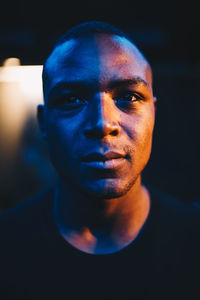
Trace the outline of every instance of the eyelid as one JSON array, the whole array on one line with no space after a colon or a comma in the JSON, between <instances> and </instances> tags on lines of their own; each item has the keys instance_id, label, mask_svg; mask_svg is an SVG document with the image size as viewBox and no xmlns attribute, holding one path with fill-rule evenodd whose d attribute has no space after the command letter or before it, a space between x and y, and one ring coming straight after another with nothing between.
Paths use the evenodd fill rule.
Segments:
<instances>
[{"instance_id":1,"label":"eyelid","mask_svg":"<svg viewBox=\"0 0 200 300\"><path fill-rule=\"evenodd\" d=\"M144 96L140 93L136 91L130 91L126 93L134 96L135 95L139 97L140 99L144 99Z\"/></svg>"},{"instance_id":2,"label":"eyelid","mask_svg":"<svg viewBox=\"0 0 200 300\"><path fill-rule=\"evenodd\" d=\"M80 98L80 96L79 96L75 93L72 91L63 91L61 92L60 92L55 95L53 95L55 96L51 99L56 102L57 101L60 99L62 99L66 97L66 98L69 97L75 97L79 98L78 97Z\"/></svg>"},{"instance_id":3,"label":"eyelid","mask_svg":"<svg viewBox=\"0 0 200 300\"><path fill-rule=\"evenodd\" d=\"M139 99L142 100L146 99L145 98L144 95L143 95L140 93L136 91L128 90L122 90L124 91L120 91L115 95L114 95L113 99L119 97L128 96L126 95L134 96Z\"/></svg>"},{"instance_id":4,"label":"eyelid","mask_svg":"<svg viewBox=\"0 0 200 300\"><path fill-rule=\"evenodd\" d=\"M49 99L48 104L49 107L54 107L59 106L63 104L62 102L69 97L75 97L79 98L80 97L71 91L63 91L61 92L60 92L56 94L52 97ZM74 104L69 102L69 106L70 104L71 106Z\"/></svg>"}]
</instances>

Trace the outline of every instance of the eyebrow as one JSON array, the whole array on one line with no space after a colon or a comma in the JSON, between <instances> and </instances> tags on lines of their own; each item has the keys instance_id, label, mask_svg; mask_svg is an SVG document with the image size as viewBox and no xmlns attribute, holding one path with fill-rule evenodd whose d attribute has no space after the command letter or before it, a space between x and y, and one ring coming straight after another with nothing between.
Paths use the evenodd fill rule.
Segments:
<instances>
[{"instance_id":1,"label":"eyebrow","mask_svg":"<svg viewBox=\"0 0 200 300\"><path fill-rule=\"evenodd\" d=\"M145 80L138 76L133 76L135 77L127 78L121 78L110 80L108 84L106 89L109 90L116 89L114 88L119 88L125 86L136 85L140 85L142 84L144 86L149 87L149 84ZM88 89L89 86L95 82L93 80L89 81L85 80L81 80L79 81L67 81L59 82L51 89L50 94L51 96L59 90L66 89L76 89L83 90Z\"/></svg>"},{"instance_id":2,"label":"eyebrow","mask_svg":"<svg viewBox=\"0 0 200 300\"><path fill-rule=\"evenodd\" d=\"M135 85L139 85L141 84L147 86L145 87L149 87L149 84L145 80L138 76L135 77L127 78L111 80L108 85L108 89L112 89L123 86Z\"/></svg>"}]
</instances>

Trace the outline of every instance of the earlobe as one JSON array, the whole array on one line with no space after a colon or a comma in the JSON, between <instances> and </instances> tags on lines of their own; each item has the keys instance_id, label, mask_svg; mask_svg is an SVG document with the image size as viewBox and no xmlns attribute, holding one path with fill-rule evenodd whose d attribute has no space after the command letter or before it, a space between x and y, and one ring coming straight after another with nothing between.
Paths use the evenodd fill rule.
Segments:
<instances>
[{"instance_id":1,"label":"earlobe","mask_svg":"<svg viewBox=\"0 0 200 300\"><path fill-rule=\"evenodd\" d=\"M153 99L154 106L155 108L155 112L157 108L157 97L154 96Z\"/></svg>"},{"instance_id":2,"label":"earlobe","mask_svg":"<svg viewBox=\"0 0 200 300\"><path fill-rule=\"evenodd\" d=\"M40 104L39 106L38 104L37 111L37 118L40 130L42 134L42 136L44 139L45 141L47 137L46 130L45 122L44 111L44 105Z\"/></svg>"}]
</instances>

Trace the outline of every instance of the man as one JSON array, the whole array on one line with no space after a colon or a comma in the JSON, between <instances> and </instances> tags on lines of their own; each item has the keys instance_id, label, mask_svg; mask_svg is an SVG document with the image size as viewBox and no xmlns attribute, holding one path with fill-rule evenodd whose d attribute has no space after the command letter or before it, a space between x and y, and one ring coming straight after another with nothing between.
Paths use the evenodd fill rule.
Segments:
<instances>
[{"instance_id":1,"label":"man","mask_svg":"<svg viewBox=\"0 0 200 300\"><path fill-rule=\"evenodd\" d=\"M156 97L152 93L152 71L148 62L129 37L115 27L101 22L91 22L81 24L71 29L57 43L44 64L43 78L44 94L44 105L38 106L38 118L42 134L47 143L51 160L58 174L58 184L56 188L35 199L26 202L1 217L1 230L3 267L1 283L3 293L12 299L25 297L29 299L106 299L152 299L159 298L182 299L186 294L194 299L196 293L195 286L199 260L199 213L196 209L178 202L143 185L141 179L141 174L150 157L155 116Z\"/></svg>"}]
</instances>

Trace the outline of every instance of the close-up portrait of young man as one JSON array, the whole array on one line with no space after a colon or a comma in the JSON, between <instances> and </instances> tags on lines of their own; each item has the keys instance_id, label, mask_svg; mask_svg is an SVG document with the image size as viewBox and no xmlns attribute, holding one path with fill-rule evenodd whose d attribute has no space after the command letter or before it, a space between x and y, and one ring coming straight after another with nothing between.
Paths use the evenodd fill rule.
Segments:
<instances>
[{"instance_id":1,"label":"close-up portrait of young man","mask_svg":"<svg viewBox=\"0 0 200 300\"><path fill-rule=\"evenodd\" d=\"M194 299L198 292L198 285L200 262L200 215L199 208L180 201L143 182L142 177L143 172L150 159L156 115L156 107L160 99L154 94L152 69L150 63L129 35L113 25L99 21L90 21L77 24L58 39L45 61L42 74L44 103L37 106L37 118L42 137L46 144L51 162L58 177L57 184L52 188L2 213L0 217L1 264L0 273L0 293L3 299L148 299Z\"/></svg>"}]
</instances>

